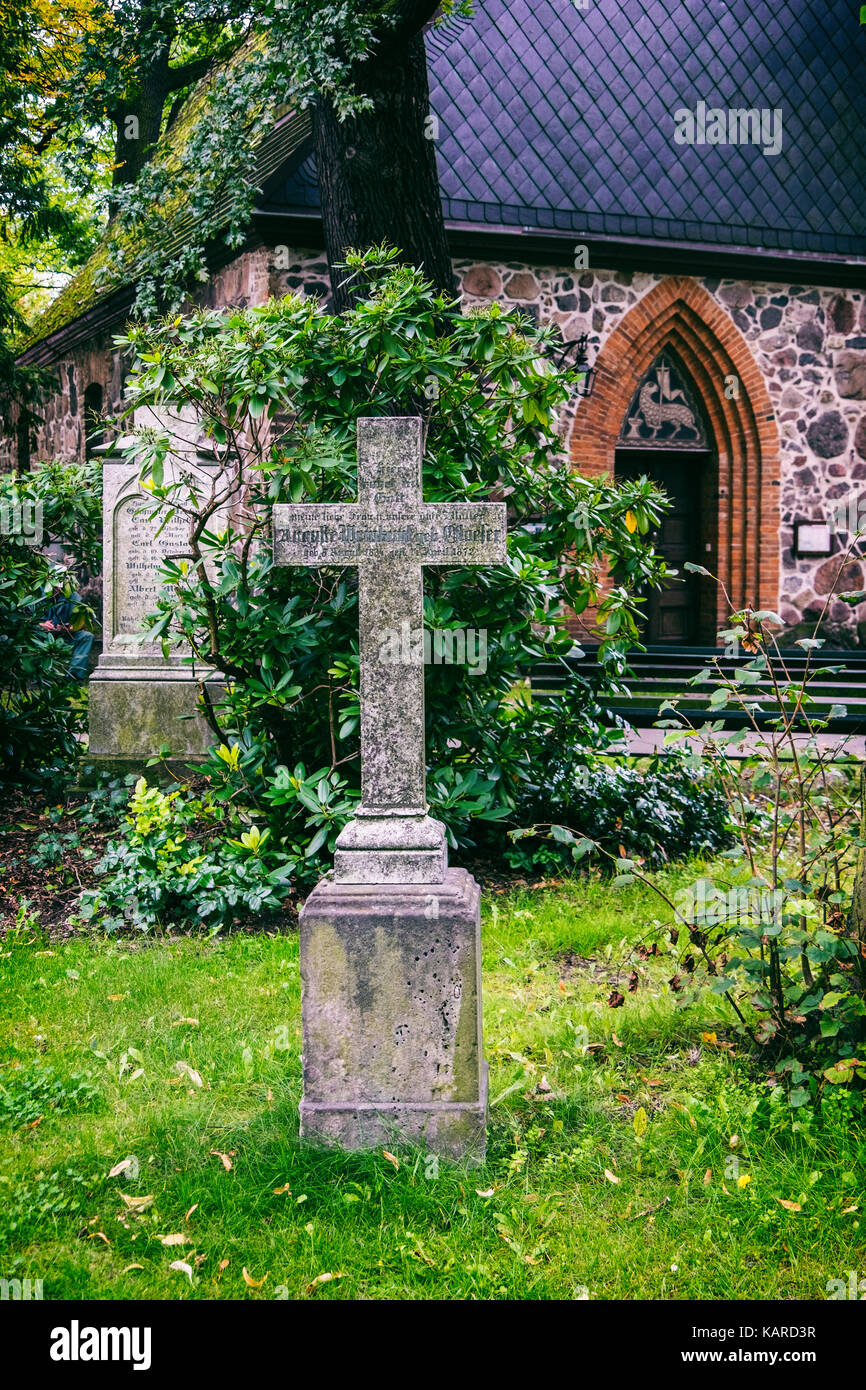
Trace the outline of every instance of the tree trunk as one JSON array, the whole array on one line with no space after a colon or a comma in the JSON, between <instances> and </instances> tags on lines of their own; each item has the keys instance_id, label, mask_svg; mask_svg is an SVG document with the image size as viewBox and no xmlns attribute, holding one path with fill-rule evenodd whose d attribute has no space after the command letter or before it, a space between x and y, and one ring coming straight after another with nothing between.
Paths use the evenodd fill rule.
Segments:
<instances>
[{"instance_id":1,"label":"tree trunk","mask_svg":"<svg viewBox=\"0 0 866 1390\"><path fill-rule=\"evenodd\" d=\"M115 167L113 171L113 186L135 183L160 135L163 110L171 90L171 77L167 48L147 64L127 104L115 113Z\"/></svg>"},{"instance_id":2,"label":"tree trunk","mask_svg":"<svg viewBox=\"0 0 866 1390\"><path fill-rule=\"evenodd\" d=\"M452 295L454 280L441 205L430 109L424 38L420 30L399 45L393 45L358 70L357 87L371 97L374 109L340 123L329 101L322 99L315 110L315 141L323 225L336 311L343 312L358 295L342 285L346 273L336 268L349 249L362 250L385 241L400 250L402 260L423 270L436 289Z\"/></svg>"}]
</instances>

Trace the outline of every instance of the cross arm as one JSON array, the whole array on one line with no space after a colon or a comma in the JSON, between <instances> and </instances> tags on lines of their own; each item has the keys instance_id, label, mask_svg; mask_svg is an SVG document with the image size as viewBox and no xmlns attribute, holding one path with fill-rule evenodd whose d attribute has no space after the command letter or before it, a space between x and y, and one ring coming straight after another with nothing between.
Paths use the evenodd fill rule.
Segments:
<instances>
[{"instance_id":1,"label":"cross arm","mask_svg":"<svg viewBox=\"0 0 866 1390\"><path fill-rule=\"evenodd\" d=\"M357 542L346 538L346 528L352 528L352 519L358 511L355 504L331 505L315 503L311 504L276 504L272 510L273 550L275 564L279 566L296 565L314 567L350 565L357 564L359 559L359 548Z\"/></svg>"},{"instance_id":2,"label":"cross arm","mask_svg":"<svg viewBox=\"0 0 866 1390\"><path fill-rule=\"evenodd\" d=\"M420 522L425 534L423 564L456 567L504 563L506 556L506 505L502 503L483 503L449 504L423 504L420 509Z\"/></svg>"}]
</instances>

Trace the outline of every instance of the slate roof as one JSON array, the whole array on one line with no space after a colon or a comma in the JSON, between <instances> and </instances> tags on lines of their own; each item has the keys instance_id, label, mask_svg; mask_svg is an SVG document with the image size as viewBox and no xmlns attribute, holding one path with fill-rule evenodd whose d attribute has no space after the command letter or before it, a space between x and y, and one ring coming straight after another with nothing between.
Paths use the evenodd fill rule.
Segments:
<instances>
[{"instance_id":1,"label":"slate roof","mask_svg":"<svg viewBox=\"0 0 866 1390\"><path fill-rule=\"evenodd\" d=\"M427 36L432 109L441 124L437 152L447 221L545 231L854 257L866 256L866 164L863 78L866 38L854 0L589 0L583 11L570 0L477 0L473 19L453 19ZM782 109L782 153L770 157L755 145L676 145L673 112L703 100L711 107ZM268 209L316 207L315 164L309 159L279 190L269 190Z\"/></svg>"}]
</instances>

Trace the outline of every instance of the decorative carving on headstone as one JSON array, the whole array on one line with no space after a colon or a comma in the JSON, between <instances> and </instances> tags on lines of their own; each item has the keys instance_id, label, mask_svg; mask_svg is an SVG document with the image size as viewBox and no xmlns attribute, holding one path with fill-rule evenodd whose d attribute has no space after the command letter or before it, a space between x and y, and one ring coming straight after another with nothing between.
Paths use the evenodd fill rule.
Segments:
<instances>
[{"instance_id":1,"label":"decorative carving on headstone","mask_svg":"<svg viewBox=\"0 0 866 1390\"><path fill-rule=\"evenodd\" d=\"M618 442L621 447L637 447L680 448L694 450L708 448L707 433L702 411L685 374L679 367L672 355L663 353L656 359L639 384L625 418Z\"/></svg>"}]
</instances>

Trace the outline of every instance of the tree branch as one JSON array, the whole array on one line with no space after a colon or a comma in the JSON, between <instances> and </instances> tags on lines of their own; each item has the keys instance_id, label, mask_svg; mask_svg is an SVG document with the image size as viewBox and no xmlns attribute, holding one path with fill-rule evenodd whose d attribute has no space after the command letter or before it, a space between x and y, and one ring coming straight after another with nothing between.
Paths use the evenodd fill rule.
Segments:
<instances>
[{"instance_id":1,"label":"tree branch","mask_svg":"<svg viewBox=\"0 0 866 1390\"><path fill-rule=\"evenodd\" d=\"M197 82L207 74L218 59L219 55L214 55L190 61L176 68L170 67L168 71L168 92L174 92Z\"/></svg>"}]
</instances>

